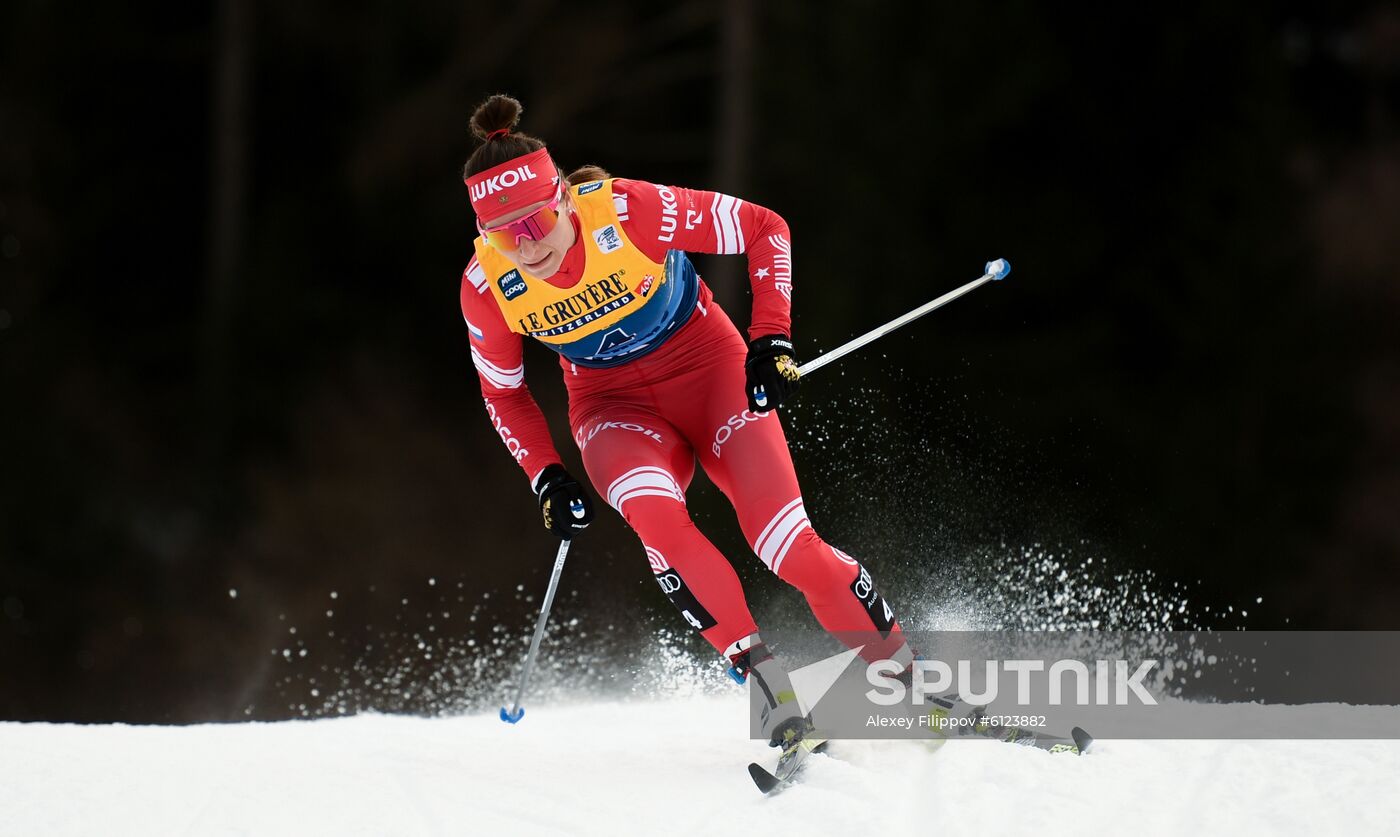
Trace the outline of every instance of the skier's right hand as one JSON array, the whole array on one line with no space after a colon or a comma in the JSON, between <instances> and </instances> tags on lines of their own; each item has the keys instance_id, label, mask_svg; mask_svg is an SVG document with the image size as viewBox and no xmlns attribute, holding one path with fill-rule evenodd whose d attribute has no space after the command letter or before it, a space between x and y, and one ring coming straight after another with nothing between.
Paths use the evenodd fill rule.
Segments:
<instances>
[{"instance_id":1,"label":"skier's right hand","mask_svg":"<svg viewBox=\"0 0 1400 837\"><path fill-rule=\"evenodd\" d=\"M594 512L589 498L580 484L570 476L561 464L556 463L548 466L538 476L535 487L545 527L561 539L569 540L588 526L594 519Z\"/></svg>"},{"instance_id":2,"label":"skier's right hand","mask_svg":"<svg viewBox=\"0 0 1400 837\"><path fill-rule=\"evenodd\" d=\"M745 365L746 377L745 390L750 412L764 413L776 409L794 396L800 383L800 376L791 339L787 335L774 334L758 338L750 343Z\"/></svg>"}]
</instances>

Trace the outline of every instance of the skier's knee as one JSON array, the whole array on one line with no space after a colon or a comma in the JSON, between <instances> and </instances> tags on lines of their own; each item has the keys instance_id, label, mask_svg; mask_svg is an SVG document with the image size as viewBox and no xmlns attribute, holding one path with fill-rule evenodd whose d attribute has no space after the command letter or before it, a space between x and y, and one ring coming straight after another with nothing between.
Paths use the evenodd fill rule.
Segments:
<instances>
[{"instance_id":1,"label":"skier's knee","mask_svg":"<svg viewBox=\"0 0 1400 837\"><path fill-rule=\"evenodd\" d=\"M760 545L766 550L775 550L770 568L784 581L797 588L809 597L827 597L834 592L849 587L861 570L860 563L842 551L828 544L804 520L803 524L790 532L784 542L775 546L760 539ZM761 559L765 553L759 552Z\"/></svg>"},{"instance_id":2,"label":"skier's knee","mask_svg":"<svg viewBox=\"0 0 1400 837\"><path fill-rule=\"evenodd\" d=\"M813 531L802 500L800 496L785 505L767 521L757 535L751 538L751 547L762 562L779 577L785 578L784 566L794 552L800 554L807 543L813 540L820 542Z\"/></svg>"},{"instance_id":3,"label":"skier's knee","mask_svg":"<svg viewBox=\"0 0 1400 837\"><path fill-rule=\"evenodd\" d=\"M675 476L665 469L655 466L643 466L626 471L611 482L604 492L606 501L637 529L637 522L658 516L672 518L678 515L689 519L685 507L685 494Z\"/></svg>"},{"instance_id":4,"label":"skier's knee","mask_svg":"<svg viewBox=\"0 0 1400 837\"><path fill-rule=\"evenodd\" d=\"M608 490L603 491L610 506L617 509L625 519L636 513L630 509L639 502L654 508L675 507L685 511L686 495L675 475L662 467L651 465L644 465L627 471L608 484ZM658 505L653 502L643 502L648 498L660 498L666 502Z\"/></svg>"}]
</instances>

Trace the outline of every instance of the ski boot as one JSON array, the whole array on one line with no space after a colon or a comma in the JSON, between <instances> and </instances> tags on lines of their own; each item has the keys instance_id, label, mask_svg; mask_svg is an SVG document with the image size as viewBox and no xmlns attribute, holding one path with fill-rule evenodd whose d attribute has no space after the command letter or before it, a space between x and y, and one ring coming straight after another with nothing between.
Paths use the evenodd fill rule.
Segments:
<instances>
[{"instance_id":1,"label":"ski boot","mask_svg":"<svg viewBox=\"0 0 1400 837\"><path fill-rule=\"evenodd\" d=\"M761 734L767 737L770 746L782 748L776 764L770 771L757 763L750 763L749 772L757 787L765 794L775 793L796 781L810 754L823 752L827 742L816 734L811 719L802 710L788 674L757 637L748 637L732 646L728 655L732 665L728 673L742 685L752 676L751 705L756 706Z\"/></svg>"},{"instance_id":2,"label":"ski boot","mask_svg":"<svg viewBox=\"0 0 1400 837\"><path fill-rule=\"evenodd\" d=\"M755 696L762 699L756 701L760 731L769 739L769 746L790 748L812 730L812 724L801 708L788 674L763 643L755 637L748 637L734 644L727 655L731 662L730 675L737 683L744 684L752 676Z\"/></svg>"}]
</instances>

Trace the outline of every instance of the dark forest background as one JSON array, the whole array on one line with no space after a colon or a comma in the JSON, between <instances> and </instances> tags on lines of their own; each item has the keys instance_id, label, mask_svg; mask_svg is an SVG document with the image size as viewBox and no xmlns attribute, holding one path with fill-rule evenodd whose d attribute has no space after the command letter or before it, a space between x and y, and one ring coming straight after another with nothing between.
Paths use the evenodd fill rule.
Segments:
<instances>
[{"instance_id":1,"label":"dark forest background","mask_svg":"<svg viewBox=\"0 0 1400 837\"><path fill-rule=\"evenodd\" d=\"M1016 272L809 382L786 418L814 517L829 539L861 549L898 604L898 584L985 545L1069 544L1192 586L1197 603L1251 603L1251 628L1400 629L1400 11L1382 2L1082 6L1031 2L935 4L767 2L274 3L239 0L167 5L11 1L0 25L0 719L182 721L295 715L280 666L307 647L288 627L315 625L321 667L372 670L370 645L432 633L462 642L493 621L526 626L550 564L554 543L538 524L532 494L485 420L456 296L474 231L459 167L471 149L467 116L486 94L509 91L527 106L522 129L546 138L563 167L596 162L623 176L730 191L783 213L796 243L795 338L809 357L978 275L985 260L1005 255ZM677 620L650 581L634 536L605 508L570 560L566 615L608 609L619 630ZM712 489L697 486L695 513L741 566L755 600L774 594ZM548 353L530 348L526 369L569 463L562 388ZM700 268L740 324L748 321L742 263L706 258ZM880 527L925 546L882 557Z\"/></svg>"}]
</instances>

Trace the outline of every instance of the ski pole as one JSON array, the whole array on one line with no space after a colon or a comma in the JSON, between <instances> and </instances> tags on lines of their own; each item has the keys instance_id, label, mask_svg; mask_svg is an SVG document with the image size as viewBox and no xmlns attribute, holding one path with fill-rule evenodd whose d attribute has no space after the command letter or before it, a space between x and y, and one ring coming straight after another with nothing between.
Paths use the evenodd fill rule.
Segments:
<instances>
[{"instance_id":1,"label":"ski pole","mask_svg":"<svg viewBox=\"0 0 1400 837\"><path fill-rule=\"evenodd\" d=\"M983 276L941 296L853 340L798 367L799 377L804 376L846 355L936 309L980 287L988 282L1004 279L1010 272L1010 263L1004 259L997 259L986 263Z\"/></svg>"},{"instance_id":2,"label":"ski pole","mask_svg":"<svg viewBox=\"0 0 1400 837\"><path fill-rule=\"evenodd\" d=\"M503 706L499 716L502 721L513 724L518 723L524 715L524 710L520 703L526 690L533 663L538 652L548 617L558 586L571 541L563 540L560 545L554 565L549 583L528 652L523 664L519 685L511 710Z\"/></svg>"}]
</instances>

